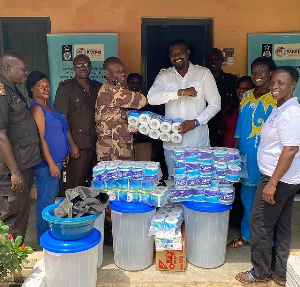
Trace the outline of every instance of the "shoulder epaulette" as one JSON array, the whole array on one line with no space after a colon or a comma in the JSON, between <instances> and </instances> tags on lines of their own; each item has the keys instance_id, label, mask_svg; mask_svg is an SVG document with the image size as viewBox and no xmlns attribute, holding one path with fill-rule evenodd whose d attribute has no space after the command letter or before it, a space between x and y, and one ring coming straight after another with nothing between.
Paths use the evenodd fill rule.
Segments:
<instances>
[{"instance_id":1,"label":"shoulder epaulette","mask_svg":"<svg viewBox=\"0 0 300 287\"><path fill-rule=\"evenodd\" d=\"M5 90L4 85L3 83L0 83L0 94L1 96L5 96L6 94Z\"/></svg>"},{"instance_id":2,"label":"shoulder epaulette","mask_svg":"<svg viewBox=\"0 0 300 287\"><path fill-rule=\"evenodd\" d=\"M62 81L58 84L60 85L64 85L69 83L74 79L68 79L63 81Z\"/></svg>"}]
</instances>

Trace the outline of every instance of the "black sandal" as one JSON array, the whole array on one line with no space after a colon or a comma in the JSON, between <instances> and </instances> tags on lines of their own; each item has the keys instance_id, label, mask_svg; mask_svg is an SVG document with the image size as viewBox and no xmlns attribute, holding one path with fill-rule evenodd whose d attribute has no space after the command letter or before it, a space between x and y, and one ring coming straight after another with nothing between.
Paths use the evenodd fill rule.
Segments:
<instances>
[{"instance_id":1,"label":"black sandal","mask_svg":"<svg viewBox=\"0 0 300 287\"><path fill-rule=\"evenodd\" d=\"M243 246L247 246L246 245L250 246L251 244L250 242L245 240L241 237L238 238L233 240L229 243L227 245L228 247L233 248L239 248Z\"/></svg>"},{"instance_id":2,"label":"black sandal","mask_svg":"<svg viewBox=\"0 0 300 287\"><path fill-rule=\"evenodd\" d=\"M285 287L283 286L286 286L286 282L284 281L282 281L272 276L271 277L271 278L277 285Z\"/></svg>"},{"instance_id":3,"label":"black sandal","mask_svg":"<svg viewBox=\"0 0 300 287\"><path fill-rule=\"evenodd\" d=\"M242 283L248 284L257 283L266 283L271 279L269 278L261 279L255 278L251 272L252 271L245 271L247 272L242 272L237 274L235 277L236 280Z\"/></svg>"}]
</instances>

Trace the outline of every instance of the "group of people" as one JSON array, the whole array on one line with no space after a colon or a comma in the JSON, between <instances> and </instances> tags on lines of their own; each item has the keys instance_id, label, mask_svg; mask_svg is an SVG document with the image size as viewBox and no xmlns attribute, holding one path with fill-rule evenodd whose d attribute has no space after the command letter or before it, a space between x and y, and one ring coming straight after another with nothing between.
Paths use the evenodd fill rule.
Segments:
<instances>
[{"instance_id":1,"label":"group of people","mask_svg":"<svg viewBox=\"0 0 300 287\"><path fill-rule=\"evenodd\" d=\"M287 261L291 238L291 210L295 193L300 187L299 155L300 137L300 104L292 95L300 76L294 67L277 67L271 58L261 57L254 60L251 66L251 77L245 76L238 78L222 71L223 54L218 48L211 49L207 56L207 68L189 62L190 49L183 40L174 40L169 47L169 56L172 67L160 71L146 97L140 92L142 79L139 74L132 74L126 79L125 66L118 57L109 57L104 62L105 83L101 84L89 78L92 68L90 59L85 55L76 56L73 62L74 78L59 83L53 107L49 101L50 89L49 79L44 73L36 71L29 73L27 59L21 53L6 51L0 57L0 206L1 220L8 224L12 234L25 236L29 210L29 194L35 173L37 185L37 205L36 210L38 239L49 227L41 216L42 208L53 203L57 195L62 166L66 165L67 189L91 184L93 168L97 161L134 160L133 137L127 126L127 109L139 109L147 105L165 105L165 115L171 118L182 118L183 122L178 129L184 138L180 144L164 142L164 152L170 180L174 174L173 149L179 147L225 146L239 148L242 160L241 197L244 209L241 227L241 236L228 244L233 248L251 244L251 261L254 269L236 275L237 280L244 283L266 282L271 279L281 286L285 286ZM31 102L28 108L26 100L15 85L25 83ZM111 227L109 209L106 215L105 233L109 234ZM106 237L106 241L111 243L111 238Z\"/></svg>"}]
</instances>

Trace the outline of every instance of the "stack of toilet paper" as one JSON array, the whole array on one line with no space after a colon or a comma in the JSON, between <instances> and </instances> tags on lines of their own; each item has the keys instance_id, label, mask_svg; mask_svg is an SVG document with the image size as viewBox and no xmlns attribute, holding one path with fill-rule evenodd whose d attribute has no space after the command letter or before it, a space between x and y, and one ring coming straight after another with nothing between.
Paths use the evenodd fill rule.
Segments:
<instances>
[{"instance_id":1,"label":"stack of toilet paper","mask_svg":"<svg viewBox=\"0 0 300 287\"><path fill-rule=\"evenodd\" d=\"M157 251L168 250L182 250L182 244L181 227L183 220L183 208L181 203L169 203L164 206L158 209L155 215L152 217L151 224L149 231L149 236L155 235L155 243Z\"/></svg>"},{"instance_id":2,"label":"stack of toilet paper","mask_svg":"<svg viewBox=\"0 0 300 287\"><path fill-rule=\"evenodd\" d=\"M182 135L178 133L178 129L183 120L179 119L173 119L147 111L131 110L128 114L128 127L130 131L139 130L140 133L148 136L154 139L159 139L163 141L170 141L174 143L180 143L182 140Z\"/></svg>"},{"instance_id":3,"label":"stack of toilet paper","mask_svg":"<svg viewBox=\"0 0 300 287\"><path fill-rule=\"evenodd\" d=\"M179 201L190 201L216 203L228 205L232 204L234 197L234 192L233 183L239 181L241 169L240 164L240 155L238 149L204 147L206 148L197 148L175 149L174 152L174 164L175 168L174 173L174 186L170 190L170 201L176 202Z\"/></svg>"},{"instance_id":4,"label":"stack of toilet paper","mask_svg":"<svg viewBox=\"0 0 300 287\"><path fill-rule=\"evenodd\" d=\"M158 162L142 161L137 162L133 161L125 161L117 160L115 161L106 161L100 162L93 168L93 177L92 186L107 192L111 201L115 200L138 203L139 202L158 207L162 206L166 203L168 195L168 188L166 187L157 186L161 176L160 164Z\"/></svg>"}]
</instances>

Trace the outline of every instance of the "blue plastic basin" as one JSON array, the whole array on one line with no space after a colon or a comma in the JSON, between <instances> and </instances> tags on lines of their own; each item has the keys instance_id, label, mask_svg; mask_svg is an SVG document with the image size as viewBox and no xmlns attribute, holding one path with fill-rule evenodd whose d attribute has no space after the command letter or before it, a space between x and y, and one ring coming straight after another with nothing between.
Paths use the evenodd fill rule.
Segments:
<instances>
[{"instance_id":1,"label":"blue plastic basin","mask_svg":"<svg viewBox=\"0 0 300 287\"><path fill-rule=\"evenodd\" d=\"M90 235L92 231L96 218L102 213L95 215L90 215L77 218L60 218L54 216L54 209L61 203L55 203L43 209L42 214L43 219L45 219L49 224L52 236L61 240L76 240L81 239Z\"/></svg>"}]
</instances>

